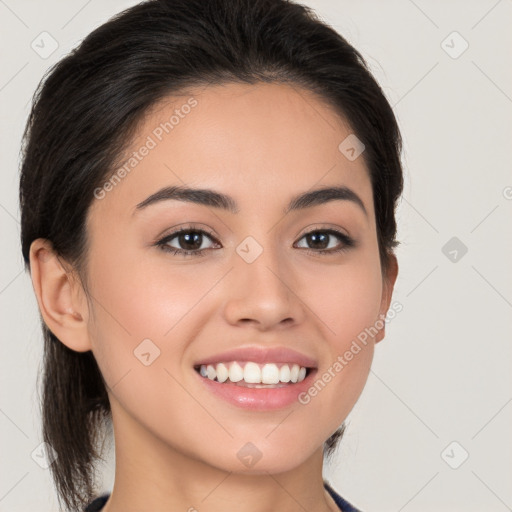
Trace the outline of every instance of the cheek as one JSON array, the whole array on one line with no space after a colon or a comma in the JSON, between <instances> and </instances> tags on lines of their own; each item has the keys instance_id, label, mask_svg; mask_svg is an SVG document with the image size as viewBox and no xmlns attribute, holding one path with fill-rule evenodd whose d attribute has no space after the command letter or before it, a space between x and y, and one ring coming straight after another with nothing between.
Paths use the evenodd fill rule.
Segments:
<instances>
[{"instance_id":1,"label":"cheek","mask_svg":"<svg viewBox=\"0 0 512 512\"><path fill-rule=\"evenodd\" d=\"M335 351L336 355L345 350L347 345L374 324L378 318L382 297L382 280L379 261L372 255L361 254L351 259L349 263L337 266L316 267L309 275L315 275L314 280L309 279L304 282L302 296L307 297L307 304L317 316L324 328L325 338L330 341L331 349Z\"/></svg>"},{"instance_id":2,"label":"cheek","mask_svg":"<svg viewBox=\"0 0 512 512\"><path fill-rule=\"evenodd\" d=\"M314 282L307 285L307 304L319 319L318 325L322 330L322 337L327 348L328 357L323 360L316 379L316 390L312 390L311 397L315 397L321 393L321 400L310 400L313 407L328 407L332 411L337 411L337 420L332 425L336 425L344 419L357 400L364 387L373 358L374 344L372 338L376 333L375 328L380 325L379 316L382 293L382 280L378 258L362 256L349 265L330 268L316 269ZM314 414L322 414L320 409Z\"/></svg>"},{"instance_id":3,"label":"cheek","mask_svg":"<svg viewBox=\"0 0 512 512\"><path fill-rule=\"evenodd\" d=\"M196 338L204 327L206 318L215 306L208 298L213 296L212 289L225 273L226 269L205 264L198 265L170 263L166 255L156 255L152 249L141 255L139 251L124 251L122 255L115 254L113 243L103 240L102 252L91 250L88 272L90 276L94 315L90 330L94 353L106 382L120 400L126 399L125 404L148 402L148 396L154 398L157 410L173 396L178 399L183 390L176 385L165 369L181 380L182 371L189 371L184 358L190 341ZM146 360L155 361L145 367Z\"/></svg>"},{"instance_id":4,"label":"cheek","mask_svg":"<svg viewBox=\"0 0 512 512\"><path fill-rule=\"evenodd\" d=\"M109 251L104 251L105 256L91 261L90 270L93 282L97 283L94 293L103 307L97 308L99 315L107 327L119 330L125 338L128 332L133 342L147 338L158 340L166 339L180 320L190 312L201 297L205 295L212 286L213 276L198 272L190 266L177 266L174 270L166 262L165 258L155 258L153 254L143 259L136 254L131 255L126 253L115 259L108 256Z\"/></svg>"},{"instance_id":5,"label":"cheek","mask_svg":"<svg viewBox=\"0 0 512 512\"><path fill-rule=\"evenodd\" d=\"M88 270L93 315L89 327L94 353L107 384L111 387L130 371L130 380L147 378L147 374L137 374L147 368L142 361L148 356L142 355L149 352L152 360L158 361L159 356L178 350L179 346L168 342L172 338L173 328L186 313L192 302L192 292L187 288L178 287L169 282L162 274L158 275L152 265L142 260L134 250L115 251L115 247L120 242L98 237L96 248L91 248Z\"/></svg>"}]
</instances>

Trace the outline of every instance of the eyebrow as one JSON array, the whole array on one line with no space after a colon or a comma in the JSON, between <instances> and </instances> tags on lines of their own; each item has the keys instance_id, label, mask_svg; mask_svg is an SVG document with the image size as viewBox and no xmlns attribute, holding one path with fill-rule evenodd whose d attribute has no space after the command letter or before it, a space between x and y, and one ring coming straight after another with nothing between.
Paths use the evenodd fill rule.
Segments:
<instances>
[{"instance_id":1,"label":"eyebrow","mask_svg":"<svg viewBox=\"0 0 512 512\"><path fill-rule=\"evenodd\" d=\"M166 200L175 200L194 203L198 204L222 209L234 214L239 213L239 207L235 200L230 196L208 189L191 188L182 186L170 186L161 189L151 195L141 202L137 204L134 213L156 203ZM283 211L284 215L290 212L307 208L323 204L334 200L349 201L359 206L366 216L367 211L361 198L352 190L345 186L338 186L336 187L326 187L306 192L292 198L288 205Z\"/></svg>"}]
</instances>

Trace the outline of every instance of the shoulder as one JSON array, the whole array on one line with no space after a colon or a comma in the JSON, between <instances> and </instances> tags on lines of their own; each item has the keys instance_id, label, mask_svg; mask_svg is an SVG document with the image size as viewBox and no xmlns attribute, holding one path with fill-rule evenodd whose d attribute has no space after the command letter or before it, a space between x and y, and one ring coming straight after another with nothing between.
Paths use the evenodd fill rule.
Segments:
<instances>
[{"instance_id":1,"label":"shoulder","mask_svg":"<svg viewBox=\"0 0 512 512\"><path fill-rule=\"evenodd\" d=\"M357 508L350 503L339 495L325 480L324 482L324 486L331 496L342 512L362 512Z\"/></svg>"},{"instance_id":2,"label":"shoulder","mask_svg":"<svg viewBox=\"0 0 512 512\"><path fill-rule=\"evenodd\" d=\"M110 493L106 493L94 499L93 501L88 504L84 510L84 512L100 512L104 506L110 496Z\"/></svg>"}]
</instances>

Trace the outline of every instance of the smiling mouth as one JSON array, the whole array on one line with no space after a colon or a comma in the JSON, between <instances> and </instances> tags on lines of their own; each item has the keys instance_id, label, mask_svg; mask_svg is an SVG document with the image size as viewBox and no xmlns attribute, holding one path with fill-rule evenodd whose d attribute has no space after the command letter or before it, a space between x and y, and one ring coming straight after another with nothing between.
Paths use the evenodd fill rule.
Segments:
<instances>
[{"instance_id":1,"label":"smiling mouth","mask_svg":"<svg viewBox=\"0 0 512 512\"><path fill-rule=\"evenodd\" d=\"M244 362L232 361L221 363L204 365L198 365L194 367L195 371L202 377L219 383L234 384L242 387L267 389L274 388L288 387L294 384L301 382L315 369L301 366L295 363L270 363L260 364L250 361Z\"/></svg>"}]
</instances>

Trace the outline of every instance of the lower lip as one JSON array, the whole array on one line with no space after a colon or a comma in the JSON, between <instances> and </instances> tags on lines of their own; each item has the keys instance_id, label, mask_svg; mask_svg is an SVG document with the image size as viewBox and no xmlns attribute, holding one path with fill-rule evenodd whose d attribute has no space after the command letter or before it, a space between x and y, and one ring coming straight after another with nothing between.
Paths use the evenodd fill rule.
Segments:
<instances>
[{"instance_id":1,"label":"lower lip","mask_svg":"<svg viewBox=\"0 0 512 512\"><path fill-rule=\"evenodd\" d=\"M298 402L298 395L306 391L311 385L316 369L312 369L303 381L278 388L249 388L237 385L233 383L222 383L203 377L196 372L198 377L210 392L230 403L238 407L246 409L260 411L281 409L289 406L294 403Z\"/></svg>"}]
</instances>

